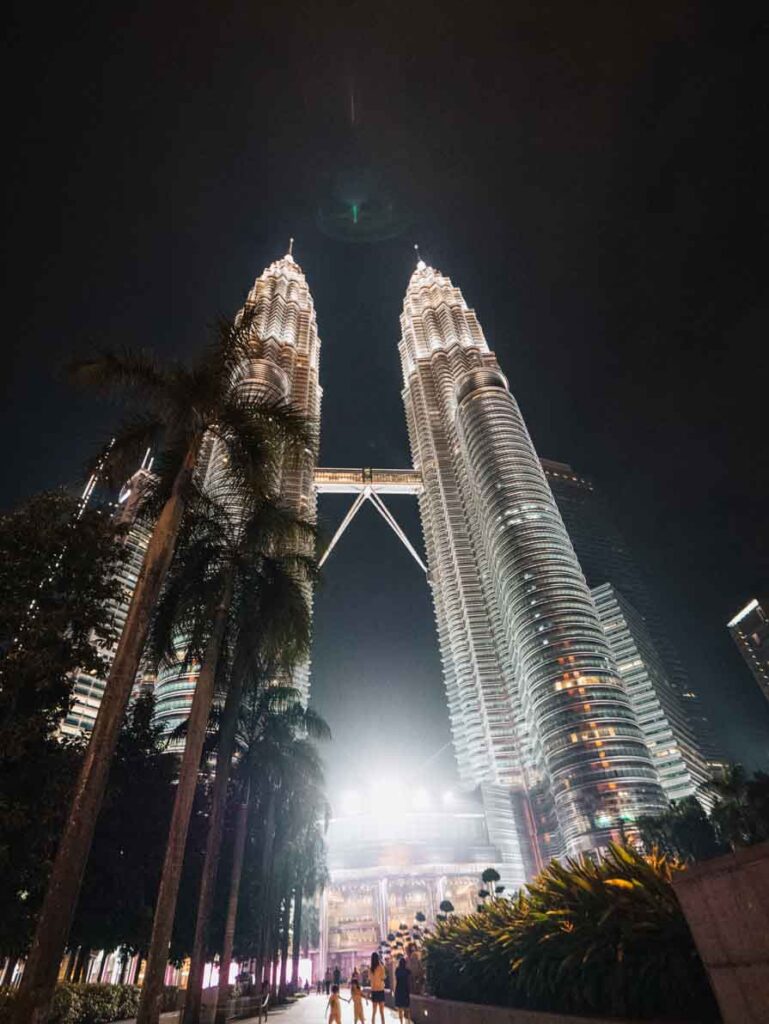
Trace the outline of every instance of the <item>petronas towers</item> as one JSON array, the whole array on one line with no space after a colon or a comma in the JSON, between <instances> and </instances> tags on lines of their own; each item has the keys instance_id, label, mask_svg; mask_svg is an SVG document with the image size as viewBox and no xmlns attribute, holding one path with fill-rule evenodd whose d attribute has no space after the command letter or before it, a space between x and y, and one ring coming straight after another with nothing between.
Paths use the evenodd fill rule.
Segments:
<instances>
[{"instance_id":1,"label":"petronas towers","mask_svg":"<svg viewBox=\"0 0 769 1024\"><path fill-rule=\"evenodd\" d=\"M481 790L490 830L520 882L546 857L600 848L619 833L632 834L638 816L659 811L666 799L635 709L616 666L596 606L519 409L476 316L449 278L420 261L408 284L401 319L403 394L413 465L411 480L419 501L455 755L462 783ZM267 268L257 280L246 302L258 309L254 355L249 372L262 390L289 400L298 412L320 419L319 342L312 298L301 268L290 253ZM306 464L282 480L283 496L308 516L314 517L319 481L354 479L352 471L317 470L317 452L308 450ZM164 683L175 702L180 700L180 680L161 680L157 694L162 709ZM375 470L364 485L370 493L387 473ZM308 693L309 669L300 681Z\"/></svg>"}]
</instances>

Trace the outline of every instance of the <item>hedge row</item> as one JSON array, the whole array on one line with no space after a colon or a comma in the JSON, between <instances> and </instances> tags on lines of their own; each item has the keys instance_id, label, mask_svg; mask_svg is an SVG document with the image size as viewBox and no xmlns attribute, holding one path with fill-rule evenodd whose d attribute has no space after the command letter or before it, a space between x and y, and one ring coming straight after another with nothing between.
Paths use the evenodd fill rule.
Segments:
<instances>
[{"instance_id":1,"label":"hedge row","mask_svg":"<svg viewBox=\"0 0 769 1024\"><path fill-rule=\"evenodd\" d=\"M85 984L60 983L54 995L48 1024L107 1024L137 1016L141 988L129 985ZM10 1017L10 1009L15 994L14 990L0 989L0 1024L6 1024ZM177 989L171 988L165 990L163 1009L175 1009Z\"/></svg>"}]
</instances>

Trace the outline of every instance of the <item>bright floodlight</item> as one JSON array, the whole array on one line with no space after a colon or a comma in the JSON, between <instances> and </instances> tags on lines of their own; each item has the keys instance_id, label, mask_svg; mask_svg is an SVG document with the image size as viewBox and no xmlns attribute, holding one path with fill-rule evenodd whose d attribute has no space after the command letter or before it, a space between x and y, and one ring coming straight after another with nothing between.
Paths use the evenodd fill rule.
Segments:
<instances>
[{"instance_id":1,"label":"bright floodlight","mask_svg":"<svg viewBox=\"0 0 769 1024\"><path fill-rule=\"evenodd\" d=\"M444 792L442 799L444 806L450 806L454 801L455 797L453 791L448 790Z\"/></svg>"},{"instance_id":2,"label":"bright floodlight","mask_svg":"<svg viewBox=\"0 0 769 1024\"><path fill-rule=\"evenodd\" d=\"M415 791L413 798L413 807L418 810L423 810L429 807L430 799L428 791L425 788L421 787Z\"/></svg>"},{"instance_id":3,"label":"bright floodlight","mask_svg":"<svg viewBox=\"0 0 769 1024\"><path fill-rule=\"evenodd\" d=\"M344 814L355 814L360 808L360 794L355 790L345 790L342 795L342 810Z\"/></svg>"}]
</instances>

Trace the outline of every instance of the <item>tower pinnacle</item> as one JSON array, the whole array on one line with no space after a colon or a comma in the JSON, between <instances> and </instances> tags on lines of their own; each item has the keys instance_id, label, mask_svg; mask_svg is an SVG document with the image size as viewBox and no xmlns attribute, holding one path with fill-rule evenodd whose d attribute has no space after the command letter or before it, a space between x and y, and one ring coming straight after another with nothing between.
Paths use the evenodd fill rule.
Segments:
<instances>
[{"instance_id":1,"label":"tower pinnacle","mask_svg":"<svg viewBox=\"0 0 769 1024\"><path fill-rule=\"evenodd\" d=\"M414 244L414 249L417 257L417 261L416 270L426 270L426 264L421 258L418 244Z\"/></svg>"},{"instance_id":2,"label":"tower pinnacle","mask_svg":"<svg viewBox=\"0 0 769 1024\"><path fill-rule=\"evenodd\" d=\"M289 244L287 252L285 258L291 262L294 262L293 257L293 251L294 239L292 236L289 240Z\"/></svg>"}]
</instances>

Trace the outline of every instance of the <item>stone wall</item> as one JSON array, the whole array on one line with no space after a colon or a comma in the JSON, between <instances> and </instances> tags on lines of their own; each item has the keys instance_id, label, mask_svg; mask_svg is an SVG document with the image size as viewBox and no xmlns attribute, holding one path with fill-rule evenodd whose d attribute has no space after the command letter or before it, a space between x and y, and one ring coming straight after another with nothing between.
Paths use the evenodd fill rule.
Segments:
<instances>
[{"instance_id":1,"label":"stone wall","mask_svg":"<svg viewBox=\"0 0 769 1024\"><path fill-rule=\"evenodd\" d=\"M411 1018L414 1024L500 1024L632 1024L630 1020L604 1017L587 1017L473 1004L411 995ZM647 1021L643 1024L663 1024L661 1021ZM665 1024L674 1024L668 1020Z\"/></svg>"},{"instance_id":2,"label":"stone wall","mask_svg":"<svg viewBox=\"0 0 769 1024\"><path fill-rule=\"evenodd\" d=\"M691 929L698 949L707 969L725 1024L769 1024L769 843L763 843L692 867L675 881L674 887Z\"/></svg>"}]
</instances>

